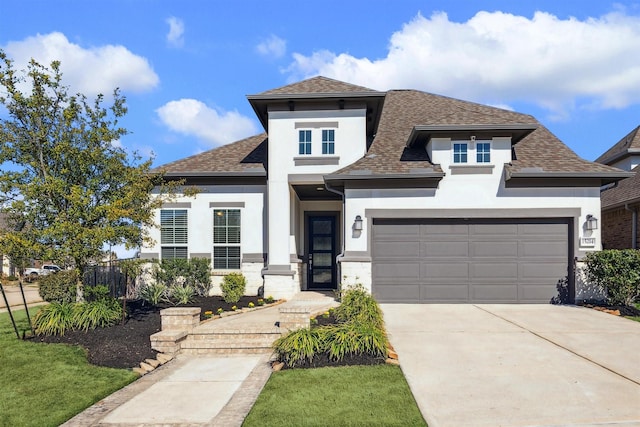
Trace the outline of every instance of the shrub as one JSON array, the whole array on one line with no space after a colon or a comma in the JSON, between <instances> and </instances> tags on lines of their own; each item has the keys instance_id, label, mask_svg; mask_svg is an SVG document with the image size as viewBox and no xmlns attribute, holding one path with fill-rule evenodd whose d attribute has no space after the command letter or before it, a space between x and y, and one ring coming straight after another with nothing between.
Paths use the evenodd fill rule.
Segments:
<instances>
[{"instance_id":1,"label":"shrub","mask_svg":"<svg viewBox=\"0 0 640 427\"><path fill-rule=\"evenodd\" d=\"M325 351L325 343L323 331L319 328L303 328L291 332L275 341L273 346L277 355L279 360L283 361L288 366L293 367L305 361L311 362L316 354Z\"/></svg>"},{"instance_id":2,"label":"shrub","mask_svg":"<svg viewBox=\"0 0 640 427\"><path fill-rule=\"evenodd\" d=\"M361 355L365 354L378 357L386 357L387 351L387 338L384 330L370 323L364 322L352 322L354 321L323 327L325 337L326 349L329 355L330 359L339 361L348 355Z\"/></svg>"},{"instance_id":3,"label":"shrub","mask_svg":"<svg viewBox=\"0 0 640 427\"><path fill-rule=\"evenodd\" d=\"M238 302L240 298L244 295L246 286L246 279L243 274L237 273L231 273L223 277L223 281L221 287L223 298L227 303L234 303Z\"/></svg>"},{"instance_id":4,"label":"shrub","mask_svg":"<svg viewBox=\"0 0 640 427\"><path fill-rule=\"evenodd\" d=\"M195 289L192 285L186 284L181 285L177 285L173 287L169 290L170 294L170 298L177 304L187 304L192 301L196 293Z\"/></svg>"},{"instance_id":5,"label":"shrub","mask_svg":"<svg viewBox=\"0 0 640 427\"><path fill-rule=\"evenodd\" d=\"M164 284L169 288L186 285L191 286L198 295L207 296L211 286L210 274L210 260L203 258L193 258L191 259L170 259L162 260L158 267L155 275L157 282Z\"/></svg>"},{"instance_id":6,"label":"shrub","mask_svg":"<svg viewBox=\"0 0 640 427\"><path fill-rule=\"evenodd\" d=\"M45 276L42 277L39 282L39 293L42 299L48 302L68 303L76 301L77 278L77 274L75 270L70 270L68 271L63 271Z\"/></svg>"},{"instance_id":7,"label":"shrub","mask_svg":"<svg viewBox=\"0 0 640 427\"><path fill-rule=\"evenodd\" d=\"M115 325L123 316L123 310L118 300L110 297L106 297L85 303L76 303L73 312L73 328L85 330L94 329L97 327L105 327Z\"/></svg>"},{"instance_id":8,"label":"shrub","mask_svg":"<svg viewBox=\"0 0 640 427\"><path fill-rule=\"evenodd\" d=\"M161 283L150 283L141 288L140 293L140 298L152 305L158 305L162 301L166 300L167 286Z\"/></svg>"},{"instance_id":9,"label":"shrub","mask_svg":"<svg viewBox=\"0 0 640 427\"><path fill-rule=\"evenodd\" d=\"M587 280L605 290L608 302L615 305L630 305L640 297L640 250L629 249L627 250L605 250L597 252L588 252L586 259L586 267L585 271Z\"/></svg>"},{"instance_id":10,"label":"shrub","mask_svg":"<svg viewBox=\"0 0 640 427\"><path fill-rule=\"evenodd\" d=\"M54 301L49 304L42 307L37 313L34 319L34 326L36 329L36 333L40 335L63 335L68 330L73 328L74 309L75 303L66 302L62 303Z\"/></svg>"},{"instance_id":11,"label":"shrub","mask_svg":"<svg viewBox=\"0 0 640 427\"><path fill-rule=\"evenodd\" d=\"M370 323L377 327L383 328L383 316L381 310L372 295L361 285L348 288L341 292L341 303L334 311L334 315L338 321L342 322L357 321L363 323Z\"/></svg>"}]
</instances>

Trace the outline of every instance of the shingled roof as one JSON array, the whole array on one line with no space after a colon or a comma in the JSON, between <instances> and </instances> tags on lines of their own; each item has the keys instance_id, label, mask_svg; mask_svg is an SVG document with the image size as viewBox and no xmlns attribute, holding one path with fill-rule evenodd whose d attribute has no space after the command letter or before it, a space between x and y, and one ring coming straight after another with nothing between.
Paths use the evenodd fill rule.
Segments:
<instances>
[{"instance_id":1,"label":"shingled roof","mask_svg":"<svg viewBox=\"0 0 640 427\"><path fill-rule=\"evenodd\" d=\"M608 150L595 160L597 162L606 164L610 164L627 156L633 154L640 154L640 126L638 126L614 145Z\"/></svg>"},{"instance_id":2,"label":"shingled roof","mask_svg":"<svg viewBox=\"0 0 640 427\"><path fill-rule=\"evenodd\" d=\"M624 179L618 182L616 186L601 192L601 205L603 210L609 209L624 205L626 203L640 203L640 165L630 171L636 174L629 178Z\"/></svg>"},{"instance_id":3,"label":"shingled roof","mask_svg":"<svg viewBox=\"0 0 640 427\"><path fill-rule=\"evenodd\" d=\"M188 176L245 175L249 176L266 175L267 145L267 135L263 133L230 144L160 166L154 170L164 172L169 176Z\"/></svg>"},{"instance_id":4,"label":"shingled roof","mask_svg":"<svg viewBox=\"0 0 640 427\"><path fill-rule=\"evenodd\" d=\"M370 176L411 176L417 173L430 174L442 174L441 166L432 164L424 147L407 147L407 141L416 126L434 125L455 127L464 126L518 126L529 129L514 146L515 159L506 166L507 177L586 177L607 179L609 183L629 175L620 170L603 164L590 162L580 158L532 116L511 111L415 90L392 90L385 93L323 77L316 77L307 80L264 92L255 96L266 99L272 96L338 93L369 94L375 97L384 97L377 132L365 156L354 163L330 175L329 179L347 175ZM266 175L267 149L267 134L261 134L159 167L169 175L197 176L240 175L254 176Z\"/></svg>"},{"instance_id":5,"label":"shingled roof","mask_svg":"<svg viewBox=\"0 0 640 427\"><path fill-rule=\"evenodd\" d=\"M259 94L260 96L269 95L283 95L306 94L356 93L371 92L377 92L371 89L336 80L321 76L317 76L306 80L266 91Z\"/></svg>"}]
</instances>

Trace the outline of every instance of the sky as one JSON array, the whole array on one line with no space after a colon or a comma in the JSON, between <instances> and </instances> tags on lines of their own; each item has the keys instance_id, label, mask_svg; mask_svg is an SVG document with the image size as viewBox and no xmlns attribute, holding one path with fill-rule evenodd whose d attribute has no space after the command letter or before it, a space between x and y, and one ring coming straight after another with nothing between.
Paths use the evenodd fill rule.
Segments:
<instances>
[{"instance_id":1,"label":"sky","mask_svg":"<svg viewBox=\"0 0 640 427\"><path fill-rule=\"evenodd\" d=\"M117 86L127 98L128 114L121 123L131 132L116 143L160 165L264 131L245 97L318 75L322 75L378 90L416 89L532 114L585 160L593 160L640 124L640 1L574 0L553 1L473 0L365 0L281 1L163 0L0 0L0 48L13 60L17 69L24 69L31 57L44 64L60 60L65 85L92 98L101 93L109 96Z\"/></svg>"}]
</instances>

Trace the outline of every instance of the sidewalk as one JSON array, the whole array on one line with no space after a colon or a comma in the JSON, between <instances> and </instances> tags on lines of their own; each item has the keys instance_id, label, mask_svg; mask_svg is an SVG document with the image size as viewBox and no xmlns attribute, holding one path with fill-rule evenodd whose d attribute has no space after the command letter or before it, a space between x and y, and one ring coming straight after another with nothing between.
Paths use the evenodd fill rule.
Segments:
<instances>
[{"instance_id":1,"label":"sidewalk","mask_svg":"<svg viewBox=\"0 0 640 427\"><path fill-rule=\"evenodd\" d=\"M94 426L219 426L232 427L241 425L271 374L271 354L240 355L207 355L197 356L181 355L131 384L98 402L63 425L67 427ZM303 292L291 300L279 305L235 316L231 316L213 321L240 328L255 327L270 327L279 319L279 309L304 305L312 308L314 313L336 305L332 298L316 292Z\"/></svg>"},{"instance_id":2,"label":"sidewalk","mask_svg":"<svg viewBox=\"0 0 640 427\"><path fill-rule=\"evenodd\" d=\"M24 309L24 304L20 290L20 288L17 284L13 285L5 285L3 282L3 288L11 309L16 310ZM23 284L24 294L29 308L40 305L45 304L39 294L38 285L32 284ZM0 313L8 312L4 299L0 294Z\"/></svg>"}]
</instances>

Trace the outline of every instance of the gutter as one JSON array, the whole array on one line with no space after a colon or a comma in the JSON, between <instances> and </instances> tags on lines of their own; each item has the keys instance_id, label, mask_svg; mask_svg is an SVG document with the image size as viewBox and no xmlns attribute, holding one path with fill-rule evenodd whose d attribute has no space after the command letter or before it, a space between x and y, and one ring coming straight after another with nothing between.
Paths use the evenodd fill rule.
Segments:
<instances>
[{"instance_id":1,"label":"gutter","mask_svg":"<svg viewBox=\"0 0 640 427\"><path fill-rule=\"evenodd\" d=\"M632 237L631 248L633 249L637 249L637 243L638 231L637 227L638 215L638 210L637 208L633 209L629 208L629 204L628 203L624 205L625 209L626 210L631 212L632 214Z\"/></svg>"}]
</instances>

